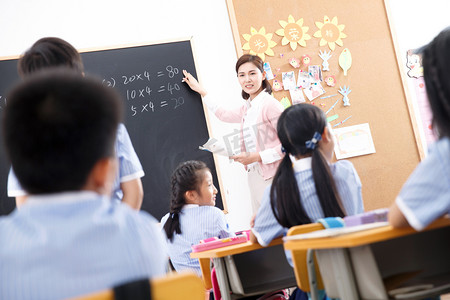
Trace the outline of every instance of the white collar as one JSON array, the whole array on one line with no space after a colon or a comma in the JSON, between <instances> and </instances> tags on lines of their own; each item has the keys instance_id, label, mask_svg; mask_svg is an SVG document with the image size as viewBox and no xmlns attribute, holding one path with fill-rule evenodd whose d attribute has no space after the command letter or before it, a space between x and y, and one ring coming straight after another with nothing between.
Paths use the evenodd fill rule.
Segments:
<instances>
[{"instance_id":1,"label":"white collar","mask_svg":"<svg viewBox=\"0 0 450 300\"><path fill-rule=\"evenodd\" d=\"M248 108L252 107L256 107L260 105L261 104L266 93L264 88L253 100L248 99L247 102Z\"/></svg>"},{"instance_id":2,"label":"white collar","mask_svg":"<svg viewBox=\"0 0 450 300\"><path fill-rule=\"evenodd\" d=\"M185 204L183 207L183 209L189 209L193 208L198 207L200 206L197 204Z\"/></svg>"},{"instance_id":3,"label":"white collar","mask_svg":"<svg viewBox=\"0 0 450 300\"><path fill-rule=\"evenodd\" d=\"M311 162L312 164L312 157L308 157L300 159L298 159L298 160L292 157L291 158L291 162L292 160L294 172L299 172L311 169L312 167Z\"/></svg>"},{"instance_id":4,"label":"white collar","mask_svg":"<svg viewBox=\"0 0 450 300\"><path fill-rule=\"evenodd\" d=\"M91 200L101 197L98 193L91 191L73 191L71 192L66 192L47 194L33 195L29 195L27 198L26 204L36 205L40 204L59 203L72 203Z\"/></svg>"}]
</instances>

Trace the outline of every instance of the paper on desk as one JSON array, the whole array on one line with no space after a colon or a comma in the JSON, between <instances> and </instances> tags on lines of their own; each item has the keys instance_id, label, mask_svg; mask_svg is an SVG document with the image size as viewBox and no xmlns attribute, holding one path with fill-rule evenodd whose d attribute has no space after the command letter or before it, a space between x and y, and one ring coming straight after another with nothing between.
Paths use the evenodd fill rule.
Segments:
<instances>
[{"instance_id":1,"label":"paper on desk","mask_svg":"<svg viewBox=\"0 0 450 300\"><path fill-rule=\"evenodd\" d=\"M227 148L224 143L214 138L210 138L203 146L199 146L199 149L211 152L215 154L221 155L229 157L235 155L236 155L230 147Z\"/></svg>"},{"instance_id":2,"label":"paper on desk","mask_svg":"<svg viewBox=\"0 0 450 300\"><path fill-rule=\"evenodd\" d=\"M356 226L347 227L333 228L321 230L316 231L303 234L300 234L291 236L287 236L282 239L285 241L294 240L311 239L316 238L331 237L355 232L362 231L379 227L387 226L389 222L376 222L374 223L364 224Z\"/></svg>"}]
</instances>

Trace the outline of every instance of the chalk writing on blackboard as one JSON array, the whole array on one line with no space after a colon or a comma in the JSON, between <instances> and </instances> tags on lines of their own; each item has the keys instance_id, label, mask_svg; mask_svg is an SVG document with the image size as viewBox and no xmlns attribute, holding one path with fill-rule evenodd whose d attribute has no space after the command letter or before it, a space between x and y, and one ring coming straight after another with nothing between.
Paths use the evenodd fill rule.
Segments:
<instances>
[{"instance_id":1,"label":"chalk writing on blackboard","mask_svg":"<svg viewBox=\"0 0 450 300\"><path fill-rule=\"evenodd\" d=\"M103 84L112 88L122 86L118 89L125 91L125 97L128 108L126 109L133 117L141 113L153 113L158 109L164 108L169 109L176 109L184 104L184 97L177 97L177 92L181 91L176 77L179 73L179 68L169 65L163 70L152 71L150 70L144 70L138 73L120 75L119 81L113 77L103 79ZM170 80L162 82L163 76L167 76ZM170 94L169 98L165 98L166 94Z\"/></svg>"}]
</instances>

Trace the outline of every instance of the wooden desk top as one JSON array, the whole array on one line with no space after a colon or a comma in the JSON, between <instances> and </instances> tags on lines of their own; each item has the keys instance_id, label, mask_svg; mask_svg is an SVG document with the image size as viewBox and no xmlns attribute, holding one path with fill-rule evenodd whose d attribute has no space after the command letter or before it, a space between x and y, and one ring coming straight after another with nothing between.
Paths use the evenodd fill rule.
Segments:
<instances>
[{"instance_id":1,"label":"wooden desk top","mask_svg":"<svg viewBox=\"0 0 450 300\"><path fill-rule=\"evenodd\" d=\"M219 258L223 257L247 252L260 249L265 248L258 244L254 244L249 241L247 242L219 248L204 251L200 252L191 252L191 258ZM281 237L273 240L267 247L277 245L284 243L283 242Z\"/></svg>"},{"instance_id":2,"label":"wooden desk top","mask_svg":"<svg viewBox=\"0 0 450 300\"><path fill-rule=\"evenodd\" d=\"M385 226L358 232L350 233L332 237L327 237L310 239L294 240L285 241L284 245L285 249L290 250L324 249L335 248L349 248L396 238L417 233L418 232L411 228L406 228L398 229L388 225ZM430 224L424 231L450 226L450 217L443 217Z\"/></svg>"}]
</instances>

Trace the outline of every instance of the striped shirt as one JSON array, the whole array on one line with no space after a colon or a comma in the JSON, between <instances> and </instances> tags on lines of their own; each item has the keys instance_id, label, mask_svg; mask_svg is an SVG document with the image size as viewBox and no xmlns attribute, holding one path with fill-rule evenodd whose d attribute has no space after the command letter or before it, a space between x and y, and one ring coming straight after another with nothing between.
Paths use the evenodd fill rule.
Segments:
<instances>
[{"instance_id":1,"label":"striped shirt","mask_svg":"<svg viewBox=\"0 0 450 300\"><path fill-rule=\"evenodd\" d=\"M346 215L352 215L364 212L361 189L361 182L358 175L351 162L343 160L330 165L330 169L336 184L337 189L343 203L342 204ZM299 188L302 205L310 219L314 222L321 218L325 217L317 195L311 167L312 158L310 157L292 162L296 178ZM275 238L286 234L289 228L285 228L279 224L274 215L270 203L270 185L265 190L261 205L257 213L252 231L261 245L266 246ZM290 263L290 252L286 252Z\"/></svg>"},{"instance_id":2,"label":"striped shirt","mask_svg":"<svg viewBox=\"0 0 450 300\"><path fill-rule=\"evenodd\" d=\"M167 264L167 256L163 237L155 219L145 212L138 212L123 204L110 201L109 197L102 197L94 192L79 192L48 195L30 196L20 210L15 210L9 215L0 218L0 299L24 299L31 300L36 299L51 300L78 296L108 288L132 280L163 275Z\"/></svg>"},{"instance_id":3,"label":"striped shirt","mask_svg":"<svg viewBox=\"0 0 450 300\"><path fill-rule=\"evenodd\" d=\"M437 218L450 213L450 137L445 137L437 141L430 149L429 155L420 163L405 183L395 201L410 225L417 230L422 230Z\"/></svg>"},{"instance_id":4,"label":"striped shirt","mask_svg":"<svg viewBox=\"0 0 450 300\"><path fill-rule=\"evenodd\" d=\"M172 241L167 240L167 246L170 259L177 272L185 269L192 270L200 276L201 273L198 259L191 259L190 254L192 251L191 246L199 243L201 240L213 237L226 238L226 237L235 236L234 232L230 230L229 226L222 211L216 207L210 206L200 206L191 204L184 206L180 214L180 222L181 234L174 234ZM167 214L160 220L163 227L170 215L171 214Z\"/></svg>"},{"instance_id":5,"label":"striped shirt","mask_svg":"<svg viewBox=\"0 0 450 300\"><path fill-rule=\"evenodd\" d=\"M118 173L114 182L114 186L112 198L117 201L120 202L123 196L120 186L121 183L143 177L145 175L141 164L134 149L127 131L123 124L119 124L115 146L117 156L119 163ZM9 173L7 186L8 192L8 196L11 197L24 196L28 194L24 191L11 168Z\"/></svg>"}]
</instances>

